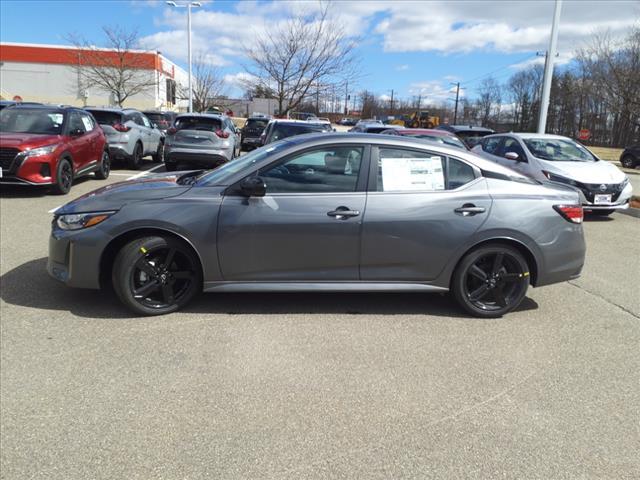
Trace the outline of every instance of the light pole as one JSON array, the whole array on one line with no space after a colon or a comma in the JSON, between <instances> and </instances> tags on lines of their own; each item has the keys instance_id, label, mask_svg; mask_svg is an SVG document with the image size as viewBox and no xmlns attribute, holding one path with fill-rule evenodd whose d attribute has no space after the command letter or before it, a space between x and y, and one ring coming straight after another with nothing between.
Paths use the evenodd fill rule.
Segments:
<instances>
[{"instance_id":1,"label":"light pole","mask_svg":"<svg viewBox=\"0 0 640 480\"><path fill-rule=\"evenodd\" d=\"M193 106L192 75L192 61L191 38L191 11L192 7L201 7L201 2L189 2L185 4L179 4L174 1L167 1L166 4L173 7L180 8L187 8L187 21L188 53L188 102L188 112L192 114Z\"/></svg>"},{"instance_id":2,"label":"light pole","mask_svg":"<svg viewBox=\"0 0 640 480\"><path fill-rule=\"evenodd\" d=\"M556 49L558 33L558 26L561 10L562 0L556 0L549 47L546 58L545 65L543 87L540 107L538 127L537 133L545 133L547 116L550 97L550 93L552 80L554 59L556 54Z\"/></svg>"}]
</instances>

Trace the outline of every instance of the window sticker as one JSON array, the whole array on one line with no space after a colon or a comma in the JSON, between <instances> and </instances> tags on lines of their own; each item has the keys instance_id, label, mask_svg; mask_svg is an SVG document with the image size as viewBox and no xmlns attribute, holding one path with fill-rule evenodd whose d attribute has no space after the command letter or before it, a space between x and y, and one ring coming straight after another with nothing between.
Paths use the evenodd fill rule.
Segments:
<instances>
[{"instance_id":1,"label":"window sticker","mask_svg":"<svg viewBox=\"0 0 640 480\"><path fill-rule=\"evenodd\" d=\"M445 186L443 170L441 157L437 156L426 158L381 158L383 191L421 191L444 190Z\"/></svg>"},{"instance_id":2,"label":"window sticker","mask_svg":"<svg viewBox=\"0 0 640 480\"><path fill-rule=\"evenodd\" d=\"M82 116L81 115L82 122L85 128L85 131L91 131L93 127L93 126L90 119L88 117Z\"/></svg>"}]
</instances>

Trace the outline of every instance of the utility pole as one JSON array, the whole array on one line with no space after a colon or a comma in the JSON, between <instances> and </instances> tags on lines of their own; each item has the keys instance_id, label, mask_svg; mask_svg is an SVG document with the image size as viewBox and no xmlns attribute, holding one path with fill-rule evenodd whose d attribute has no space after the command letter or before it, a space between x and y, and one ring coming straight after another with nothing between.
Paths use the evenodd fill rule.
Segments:
<instances>
[{"instance_id":1,"label":"utility pole","mask_svg":"<svg viewBox=\"0 0 640 480\"><path fill-rule=\"evenodd\" d=\"M319 93L320 86L319 81L316 86L317 87L316 92L316 105L317 113L319 116L320 112Z\"/></svg>"},{"instance_id":2,"label":"utility pole","mask_svg":"<svg viewBox=\"0 0 640 480\"><path fill-rule=\"evenodd\" d=\"M349 98L348 91L348 82L347 80L345 87L345 95L344 110L344 114L345 116L348 115L348 102Z\"/></svg>"},{"instance_id":3,"label":"utility pole","mask_svg":"<svg viewBox=\"0 0 640 480\"><path fill-rule=\"evenodd\" d=\"M419 113L421 106L421 94L418 95L417 106L417 110Z\"/></svg>"},{"instance_id":4,"label":"utility pole","mask_svg":"<svg viewBox=\"0 0 640 480\"><path fill-rule=\"evenodd\" d=\"M394 91L392 88L391 92L390 105L390 115L393 115L394 110L393 105L394 107Z\"/></svg>"},{"instance_id":5,"label":"utility pole","mask_svg":"<svg viewBox=\"0 0 640 480\"><path fill-rule=\"evenodd\" d=\"M186 5L178 4L174 1L167 1L166 4L176 8L187 8L187 36L188 58L188 112L191 113L193 109L193 101L192 78L192 60L191 37L191 13L192 7L200 7L202 6L200 2L193 2L189 1Z\"/></svg>"},{"instance_id":6,"label":"utility pole","mask_svg":"<svg viewBox=\"0 0 640 480\"><path fill-rule=\"evenodd\" d=\"M459 100L460 82L455 82L457 83L451 83L451 85L456 85L456 94L455 103L454 116L454 120L453 125L457 125L457 120L458 106Z\"/></svg>"},{"instance_id":7,"label":"utility pole","mask_svg":"<svg viewBox=\"0 0 640 480\"><path fill-rule=\"evenodd\" d=\"M545 64L544 78L537 133L545 133L550 94L553 72L554 61L556 53L558 30L558 26L561 12L562 0L556 0L554 10L554 14L551 32L550 44L547 53Z\"/></svg>"}]
</instances>

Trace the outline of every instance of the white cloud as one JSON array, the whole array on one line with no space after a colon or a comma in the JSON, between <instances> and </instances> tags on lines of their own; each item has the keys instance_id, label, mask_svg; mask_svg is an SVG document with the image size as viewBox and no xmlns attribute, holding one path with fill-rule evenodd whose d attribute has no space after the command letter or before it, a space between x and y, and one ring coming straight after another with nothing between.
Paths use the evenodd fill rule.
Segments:
<instances>
[{"instance_id":1,"label":"white cloud","mask_svg":"<svg viewBox=\"0 0 640 480\"><path fill-rule=\"evenodd\" d=\"M424 104L429 103L442 103L450 99L455 97L455 87L438 80L434 80L430 81L420 82L410 84L409 93L416 96L420 95ZM465 96L465 92L461 87L459 97L462 98Z\"/></svg>"},{"instance_id":2,"label":"white cloud","mask_svg":"<svg viewBox=\"0 0 640 480\"><path fill-rule=\"evenodd\" d=\"M248 84L253 82L258 79L252 75L245 72L238 72L233 74L228 74L224 76L224 81L227 86L240 90L244 90Z\"/></svg>"},{"instance_id":3,"label":"white cloud","mask_svg":"<svg viewBox=\"0 0 640 480\"><path fill-rule=\"evenodd\" d=\"M542 56L537 56L524 61L513 64L508 67L515 70L523 70L535 65L545 65L545 57L541 55ZM570 62L574 57L573 52L563 52L558 54L554 60L554 66L564 65Z\"/></svg>"}]
</instances>

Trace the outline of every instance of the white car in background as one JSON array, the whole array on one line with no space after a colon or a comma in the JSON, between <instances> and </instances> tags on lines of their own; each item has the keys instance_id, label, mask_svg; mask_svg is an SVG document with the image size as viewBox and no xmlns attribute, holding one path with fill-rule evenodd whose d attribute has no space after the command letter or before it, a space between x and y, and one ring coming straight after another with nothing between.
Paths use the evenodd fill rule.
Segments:
<instances>
[{"instance_id":1,"label":"white car in background","mask_svg":"<svg viewBox=\"0 0 640 480\"><path fill-rule=\"evenodd\" d=\"M601 160L584 146L567 137L547 134L525 133L506 133L486 136L471 150L483 157L510 168L520 173L541 181L549 181L571 186L578 191L584 209L600 215L608 215L619 209L627 209L632 195L632 187L627 176L611 162Z\"/></svg>"}]
</instances>

